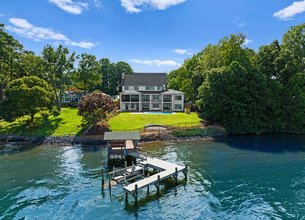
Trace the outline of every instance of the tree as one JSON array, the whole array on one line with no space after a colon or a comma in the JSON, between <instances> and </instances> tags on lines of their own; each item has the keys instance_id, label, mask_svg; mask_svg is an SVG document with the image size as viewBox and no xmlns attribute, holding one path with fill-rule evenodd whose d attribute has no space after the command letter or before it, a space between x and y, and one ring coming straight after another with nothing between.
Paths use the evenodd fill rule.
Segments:
<instances>
[{"instance_id":1,"label":"tree","mask_svg":"<svg viewBox=\"0 0 305 220\"><path fill-rule=\"evenodd\" d=\"M52 90L49 84L45 81L35 76L30 76L28 77L24 77L14 80L8 84L7 88L5 92L6 98L1 104L1 117L8 121L12 121L22 116L26 115L30 115L30 122L33 123L35 114L41 110L48 108L51 104L53 97Z\"/></svg>"},{"instance_id":2,"label":"tree","mask_svg":"<svg viewBox=\"0 0 305 220\"><path fill-rule=\"evenodd\" d=\"M61 45L59 45L55 50L51 45L47 45L44 49L42 53L42 57L44 68L45 77L49 83L52 87L55 98L55 102L58 110L60 111L65 86L68 82L74 69L75 56L75 52L69 55L69 50Z\"/></svg>"},{"instance_id":3,"label":"tree","mask_svg":"<svg viewBox=\"0 0 305 220\"><path fill-rule=\"evenodd\" d=\"M199 90L199 100L196 102L198 107L204 116L214 121L220 122L226 127L226 131L230 133L260 133L266 131L266 100L268 97L268 93L266 79L263 75L258 72L249 72L237 62L233 62L229 67L224 67L211 70L207 77L206 81L202 85Z\"/></svg>"},{"instance_id":4,"label":"tree","mask_svg":"<svg viewBox=\"0 0 305 220\"><path fill-rule=\"evenodd\" d=\"M99 61L100 65L100 73L102 76L103 81L100 87L98 88L100 89L104 92L110 95L117 95L121 90L122 82L121 84L122 78L122 74L131 74L133 71L129 64L124 62L112 63L111 63L109 59L105 58L104 58Z\"/></svg>"},{"instance_id":5,"label":"tree","mask_svg":"<svg viewBox=\"0 0 305 220\"><path fill-rule=\"evenodd\" d=\"M110 97L110 96L98 91L93 92L87 95L82 98L79 104L78 111L78 115L82 116L85 121L89 124L95 124L100 121L104 120L110 116L117 108L116 104L114 102Z\"/></svg>"},{"instance_id":6,"label":"tree","mask_svg":"<svg viewBox=\"0 0 305 220\"><path fill-rule=\"evenodd\" d=\"M76 79L79 88L84 90L85 92L92 91L93 91L98 84L101 83L101 76L99 73L99 64L94 55L90 55L85 53L81 55L81 59L80 59L78 68L76 72Z\"/></svg>"},{"instance_id":7,"label":"tree","mask_svg":"<svg viewBox=\"0 0 305 220\"><path fill-rule=\"evenodd\" d=\"M5 32L4 25L0 23L0 101L4 100L3 99L3 91L5 88L8 82L9 82L16 78L16 70L18 66L18 60L20 53L22 50L22 45L10 35Z\"/></svg>"}]
</instances>

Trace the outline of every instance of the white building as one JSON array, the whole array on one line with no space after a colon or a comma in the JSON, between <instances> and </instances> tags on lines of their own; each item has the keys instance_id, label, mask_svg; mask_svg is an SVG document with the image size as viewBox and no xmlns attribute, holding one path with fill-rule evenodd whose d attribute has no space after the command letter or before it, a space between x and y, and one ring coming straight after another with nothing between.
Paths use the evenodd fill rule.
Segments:
<instances>
[{"instance_id":1,"label":"white building","mask_svg":"<svg viewBox=\"0 0 305 220\"><path fill-rule=\"evenodd\" d=\"M146 111L161 111L176 112L180 112L184 111L184 93L176 90L167 89L167 77L166 73L135 73L123 75L122 80L122 91L120 94L120 111L133 111L137 112Z\"/></svg>"}]
</instances>

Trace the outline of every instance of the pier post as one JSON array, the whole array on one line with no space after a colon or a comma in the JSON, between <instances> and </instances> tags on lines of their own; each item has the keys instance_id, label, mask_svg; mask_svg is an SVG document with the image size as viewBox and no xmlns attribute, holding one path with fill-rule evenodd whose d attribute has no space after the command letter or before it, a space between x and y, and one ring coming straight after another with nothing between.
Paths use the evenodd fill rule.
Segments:
<instances>
[{"instance_id":1,"label":"pier post","mask_svg":"<svg viewBox=\"0 0 305 220\"><path fill-rule=\"evenodd\" d=\"M127 166L127 162L126 159L124 163L126 169Z\"/></svg>"},{"instance_id":2,"label":"pier post","mask_svg":"<svg viewBox=\"0 0 305 220\"><path fill-rule=\"evenodd\" d=\"M110 173L109 178L109 189L111 192L111 180L112 178Z\"/></svg>"},{"instance_id":3,"label":"pier post","mask_svg":"<svg viewBox=\"0 0 305 220\"><path fill-rule=\"evenodd\" d=\"M178 169L179 168L175 167L175 173L174 177L175 175L175 181L177 185L178 177Z\"/></svg>"},{"instance_id":4,"label":"pier post","mask_svg":"<svg viewBox=\"0 0 305 220\"><path fill-rule=\"evenodd\" d=\"M157 188L157 193L159 196L160 192L160 175L158 175Z\"/></svg>"},{"instance_id":5,"label":"pier post","mask_svg":"<svg viewBox=\"0 0 305 220\"><path fill-rule=\"evenodd\" d=\"M149 194L149 184L147 187L147 194Z\"/></svg>"},{"instance_id":6,"label":"pier post","mask_svg":"<svg viewBox=\"0 0 305 220\"><path fill-rule=\"evenodd\" d=\"M185 182L187 179L188 166L189 165L185 164L185 169L184 173L185 177Z\"/></svg>"},{"instance_id":7,"label":"pier post","mask_svg":"<svg viewBox=\"0 0 305 220\"><path fill-rule=\"evenodd\" d=\"M137 206L138 198L138 186L139 185L135 184L135 203Z\"/></svg>"},{"instance_id":8,"label":"pier post","mask_svg":"<svg viewBox=\"0 0 305 220\"><path fill-rule=\"evenodd\" d=\"M104 188L104 169L102 169L102 183L101 186L103 190Z\"/></svg>"},{"instance_id":9,"label":"pier post","mask_svg":"<svg viewBox=\"0 0 305 220\"><path fill-rule=\"evenodd\" d=\"M126 195L125 200L127 204L128 202L128 192L126 192Z\"/></svg>"}]
</instances>

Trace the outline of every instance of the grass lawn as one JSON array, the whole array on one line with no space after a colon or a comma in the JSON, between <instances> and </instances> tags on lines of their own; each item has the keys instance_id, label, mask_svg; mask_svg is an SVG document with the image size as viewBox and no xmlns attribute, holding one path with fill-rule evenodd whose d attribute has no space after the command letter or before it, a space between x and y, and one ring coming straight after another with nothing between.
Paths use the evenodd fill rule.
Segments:
<instances>
[{"instance_id":1,"label":"grass lawn","mask_svg":"<svg viewBox=\"0 0 305 220\"><path fill-rule=\"evenodd\" d=\"M56 117L50 116L47 118L43 118L41 114L37 114L34 121L36 125L32 126L28 126L25 121L28 120L28 117L23 117L11 123L3 121L0 121L0 134L28 135L39 136L55 136L74 135L78 134L82 130L81 123L82 117L77 115L77 109L73 108L62 108L60 115Z\"/></svg>"},{"instance_id":2,"label":"grass lawn","mask_svg":"<svg viewBox=\"0 0 305 220\"><path fill-rule=\"evenodd\" d=\"M132 130L141 129L146 125L150 124L167 125L179 124L179 122L181 126L193 126L199 123L201 120L196 113L187 114L183 113L172 114L168 115L156 114L138 114L124 113L120 113L120 114L110 119L108 122L112 131L125 131Z\"/></svg>"}]
</instances>

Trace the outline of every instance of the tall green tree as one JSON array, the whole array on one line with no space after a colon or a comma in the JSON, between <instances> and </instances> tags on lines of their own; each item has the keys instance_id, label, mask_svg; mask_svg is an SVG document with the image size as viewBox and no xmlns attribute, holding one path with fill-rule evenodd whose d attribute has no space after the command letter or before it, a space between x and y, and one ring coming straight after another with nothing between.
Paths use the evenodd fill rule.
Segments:
<instances>
[{"instance_id":1,"label":"tall green tree","mask_svg":"<svg viewBox=\"0 0 305 220\"><path fill-rule=\"evenodd\" d=\"M104 58L99 61L100 65L100 73L102 76L103 81L99 89L100 89L107 94L112 95L116 95L121 91L122 79L122 74L131 74L133 71L129 64L125 62L111 63L109 59L105 58Z\"/></svg>"},{"instance_id":2,"label":"tall green tree","mask_svg":"<svg viewBox=\"0 0 305 220\"><path fill-rule=\"evenodd\" d=\"M94 55L84 53L82 54L81 54L80 58L76 72L76 78L75 76L79 88L84 90L86 92L93 91L97 85L101 83L101 76L99 73L99 64Z\"/></svg>"},{"instance_id":3,"label":"tall green tree","mask_svg":"<svg viewBox=\"0 0 305 220\"><path fill-rule=\"evenodd\" d=\"M0 107L1 117L8 121L12 121L22 116L29 115L31 124L34 120L34 115L41 110L49 108L53 99L53 95L52 90L49 84L45 81L36 76L30 76L28 77L24 77L14 80L8 84L7 88L5 92L6 98L1 104Z\"/></svg>"},{"instance_id":4,"label":"tall green tree","mask_svg":"<svg viewBox=\"0 0 305 220\"><path fill-rule=\"evenodd\" d=\"M3 91L8 83L17 77L16 76L16 75L18 67L18 62L20 54L23 48L21 44L10 35L5 32L4 24L0 24L0 101L3 100Z\"/></svg>"},{"instance_id":5,"label":"tall green tree","mask_svg":"<svg viewBox=\"0 0 305 220\"><path fill-rule=\"evenodd\" d=\"M47 45L44 49L42 53L42 58L44 66L44 73L47 80L52 87L55 98L55 102L58 110L60 111L64 90L66 85L70 79L71 75L74 70L74 65L76 58L75 53L69 54L69 50L61 45L59 45L56 49L50 45Z\"/></svg>"}]
</instances>

